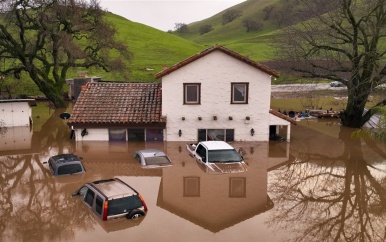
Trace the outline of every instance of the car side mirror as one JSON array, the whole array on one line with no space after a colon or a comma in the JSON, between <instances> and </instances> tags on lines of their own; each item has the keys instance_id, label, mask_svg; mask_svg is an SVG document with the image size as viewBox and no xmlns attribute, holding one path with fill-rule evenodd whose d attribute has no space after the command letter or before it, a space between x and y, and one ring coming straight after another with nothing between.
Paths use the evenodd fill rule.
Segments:
<instances>
[{"instance_id":1,"label":"car side mirror","mask_svg":"<svg viewBox=\"0 0 386 242\"><path fill-rule=\"evenodd\" d=\"M76 196L79 195L79 191L76 191L72 193L72 196Z\"/></svg>"}]
</instances>

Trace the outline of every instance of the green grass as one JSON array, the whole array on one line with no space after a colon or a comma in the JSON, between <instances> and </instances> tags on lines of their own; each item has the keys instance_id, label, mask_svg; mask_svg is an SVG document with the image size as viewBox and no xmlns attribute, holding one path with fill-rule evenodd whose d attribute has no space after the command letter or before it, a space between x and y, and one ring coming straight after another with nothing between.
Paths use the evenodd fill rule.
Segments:
<instances>
[{"instance_id":1,"label":"green grass","mask_svg":"<svg viewBox=\"0 0 386 242\"><path fill-rule=\"evenodd\" d=\"M331 108L335 110L339 111L345 108L346 104L346 99L339 100L332 97L320 97L314 96L316 97L306 98L301 97L301 98L278 99L271 99L271 108L276 110L280 110L282 111L286 110L287 112L292 110L295 111L303 111L306 109L324 109L326 110Z\"/></svg>"}]
</instances>

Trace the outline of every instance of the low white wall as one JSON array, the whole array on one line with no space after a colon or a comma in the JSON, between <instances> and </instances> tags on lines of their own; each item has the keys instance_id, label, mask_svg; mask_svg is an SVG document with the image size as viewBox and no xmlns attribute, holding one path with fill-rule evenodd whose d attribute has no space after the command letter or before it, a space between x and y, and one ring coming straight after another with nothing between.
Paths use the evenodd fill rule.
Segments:
<instances>
[{"instance_id":1,"label":"low white wall","mask_svg":"<svg viewBox=\"0 0 386 242\"><path fill-rule=\"evenodd\" d=\"M3 102L5 103L0 103L0 125L4 125L5 127L24 126L30 126L30 120L32 120L32 112L31 108L28 103L29 102Z\"/></svg>"},{"instance_id":2,"label":"low white wall","mask_svg":"<svg viewBox=\"0 0 386 242\"><path fill-rule=\"evenodd\" d=\"M78 141L107 141L109 140L109 136L108 129L91 129L87 128L87 134L82 137L81 132L82 134L83 129L76 129L75 132L75 140Z\"/></svg>"}]
</instances>

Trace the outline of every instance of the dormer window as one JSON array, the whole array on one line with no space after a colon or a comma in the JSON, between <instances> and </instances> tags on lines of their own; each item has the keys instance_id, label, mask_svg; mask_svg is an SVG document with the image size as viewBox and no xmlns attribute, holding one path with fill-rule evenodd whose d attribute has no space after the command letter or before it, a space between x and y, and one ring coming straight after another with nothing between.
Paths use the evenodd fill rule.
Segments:
<instances>
[{"instance_id":1,"label":"dormer window","mask_svg":"<svg viewBox=\"0 0 386 242\"><path fill-rule=\"evenodd\" d=\"M201 84L199 83L184 83L184 104L195 105L201 104L200 103L200 88Z\"/></svg>"},{"instance_id":2,"label":"dormer window","mask_svg":"<svg viewBox=\"0 0 386 242\"><path fill-rule=\"evenodd\" d=\"M231 83L231 104L247 104L248 102L248 87L249 83Z\"/></svg>"}]
</instances>

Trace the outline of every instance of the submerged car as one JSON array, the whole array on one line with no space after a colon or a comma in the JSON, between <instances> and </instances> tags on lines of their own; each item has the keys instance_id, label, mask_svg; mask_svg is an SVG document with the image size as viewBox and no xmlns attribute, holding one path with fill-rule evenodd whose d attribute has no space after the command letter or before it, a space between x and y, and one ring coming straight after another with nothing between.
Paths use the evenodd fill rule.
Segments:
<instances>
[{"instance_id":1,"label":"submerged car","mask_svg":"<svg viewBox=\"0 0 386 242\"><path fill-rule=\"evenodd\" d=\"M61 154L50 157L48 161L43 163L48 163L49 168L53 175L56 176L68 175L79 174L85 173L86 171L84 167L80 157L74 154Z\"/></svg>"},{"instance_id":2,"label":"submerged car","mask_svg":"<svg viewBox=\"0 0 386 242\"><path fill-rule=\"evenodd\" d=\"M135 152L134 152L133 156L140 164L143 168L162 168L172 166L171 160L169 158L163 151L156 149L142 149L144 150L139 150Z\"/></svg>"},{"instance_id":3,"label":"submerged car","mask_svg":"<svg viewBox=\"0 0 386 242\"><path fill-rule=\"evenodd\" d=\"M247 166L243 158L232 146L227 143L223 141L204 141L197 144L187 144L186 147L190 155L195 158L198 163L206 166L210 170L216 173L234 173L243 172L247 171Z\"/></svg>"},{"instance_id":4,"label":"submerged car","mask_svg":"<svg viewBox=\"0 0 386 242\"><path fill-rule=\"evenodd\" d=\"M137 219L145 215L148 209L142 196L132 187L117 177L112 179L100 180L85 184L72 194L74 196L80 196L81 200L102 220L108 220L125 217L129 219Z\"/></svg>"}]
</instances>

